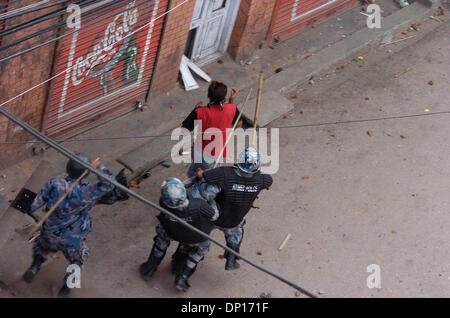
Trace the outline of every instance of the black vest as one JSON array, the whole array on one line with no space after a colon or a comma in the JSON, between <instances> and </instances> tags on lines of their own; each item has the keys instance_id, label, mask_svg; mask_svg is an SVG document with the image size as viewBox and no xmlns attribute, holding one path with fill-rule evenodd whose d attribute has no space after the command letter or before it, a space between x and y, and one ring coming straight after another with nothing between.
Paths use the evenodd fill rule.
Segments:
<instances>
[{"instance_id":1,"label":"black vest","mask_svg":"<svg viewBox=\"0 0 450 318\"><path fill-rule=\"evenodd\" d=\"M266 189L272 184L273 180L271 176L266 174L262 174L258 172L249 177L241 176L236 173L233 167L222 167L205 172L203 175L207 183L216 185L220 187L221 191L215 198L220 211L220 217L213 223L217 226L227 228L232 228L240 224L249 211L261 190Z\"/></svg>"},{"instance_id":2,"label":"black vest","mask_svg":"<svg viewBox=\"0 0 450 318\"><path fill-rule=\"evenodd\" d=\"M187 207L181 211L178 209L168 208L160 199L160 206L164 208L175 215L206 234L210 233L212 229L212 222L206 217L214 215L214 211L206 202L201 199L190 199ZM193 244L199 243L207 240L205 237L189 229L185 226L165 213L160 213L157 217L158 219L170 238L179 242L183 242Z\"/></svg>"}]
</instances>

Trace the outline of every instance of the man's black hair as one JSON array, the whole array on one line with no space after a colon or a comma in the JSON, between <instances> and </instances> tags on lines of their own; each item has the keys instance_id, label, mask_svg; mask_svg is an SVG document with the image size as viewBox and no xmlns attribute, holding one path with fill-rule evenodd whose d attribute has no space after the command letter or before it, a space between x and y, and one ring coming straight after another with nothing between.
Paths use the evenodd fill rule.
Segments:
<instances>
[{"instance_id":1,"label":"man's black hair","mask_svg":"<svg viewBox=\"0 0 450 318\"><path fill-rule=\"evenodd\" d=\"M224 84L216 81L212 81L208 89L208 99L209 97L211 103L218 105L221 105L225 100L227 92L227 86Z\"/></svg>"}]
</instances>

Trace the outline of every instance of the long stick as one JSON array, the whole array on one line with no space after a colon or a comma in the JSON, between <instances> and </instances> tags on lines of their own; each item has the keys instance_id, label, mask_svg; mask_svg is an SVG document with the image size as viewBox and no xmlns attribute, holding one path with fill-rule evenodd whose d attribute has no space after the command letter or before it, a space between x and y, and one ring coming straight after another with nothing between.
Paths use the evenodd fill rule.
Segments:
<instances>
[{"instance_id":1,"label":"long stick","mask_svg":"<svg viewBox=\"0 0 450 318\"><path fill-rule=\"evenodd\" d=\"M399 73L394 76L396 78L397 78L403 75L413 69L411 68L413 67L410 67L406 69L406 70Z\"/></svg>"},{"instance_id":2,"label":"long stick","mask_svg":"<svg viewBox=\"0 0 450 318\"><path fill-rule=\"evenodd\" d=\"M234 131L240 119L244 109L250 96L253 89L251 87L249 91L249 92L235 122L229 135L219 155L216 159L216 161L213 168L216 168L221 157L222 157L223 153L229 142L230 141Z\"/></svg>"},{"instance_id":3,"label":"long stick","mask_svg":"<svg viewBox=\"0 0 450 318\"><path fill-rule=\"evenodd\" d=\"M382 47L392 44L397 43L402 41L407 40L416 36L417 35L413 35L413 36L408 37L397 40L381 45Z\"/></svg>"},{"instance_id":4,"label":"long stick","mask_svg":"<svg viewBox=\"0 0 450 318\"><path fill-rule=\"evenodd\" d=\"M258 87L258 90L256 104L254 119L254 127L252 137L252 141L251 145L254 146L255 146L256 142L256 129L258 120L258 116L260 107L261 98L263 81L263 72L260 72Z\"/></svg>"},{"instance_id":5,"label":"long stick","mask_svg":"<svg viewBox=\"0 0 450 318\"><path fill-rule=\"evenodd\" d=\"M278 250L282 250L290 238L291 236L291 234L289 233L284 240L280 246Z\"/></svg>"},{"instance_id":6,"label":"long stick","mask_svg":"<svg viewBox=\"0 0 450 318\"><path fill-rule=\"evenodd\" d=\"M59 205L82 179L90 172L87 168L75 181L69 188L57 201L35 226L31 232L30 231L29 241L30 243L37 239L38 236L39 238L39 230L43 224L50 216ZM99 158L96 158L91 164L99 160Z\"/></svg>"}]
</instances>

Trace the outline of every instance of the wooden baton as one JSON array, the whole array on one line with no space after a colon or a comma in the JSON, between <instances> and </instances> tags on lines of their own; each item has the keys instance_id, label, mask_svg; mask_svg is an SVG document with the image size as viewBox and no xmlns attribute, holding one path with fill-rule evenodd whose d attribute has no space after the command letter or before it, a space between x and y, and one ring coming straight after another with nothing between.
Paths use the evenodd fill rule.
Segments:
<instances>
[{"instance_id":1,"label":"wooden baton","mask_svg":"<svg viewBox=\"0 0 450 318\"><path fill-rule=\"evenodd\" d=\"M250 96L253 89L251 87L242 107L234 124L231 131L229 136L228 136L226 141L219 155L216 159L216 161L213 168L216 168L221 157L222 157L223 153L229 142L230 141L234 131L240 119L244 109Z\"/></svg>"},{"instance_id":2,"label":"wooden baton","mask_svg":"<svg viewBox=\"0 0 450 318\"><path fill-rule=\"evenodd\" d=\"M254 127L252 137L252 141L251 145L254 146L256 145L256 129L258 120L258 116L260 107L261 98L263 81L263 72L260 72L259 80L258 85L258 90L256 104L255 112L254 117Z\"/></svg>"}]
</instances>

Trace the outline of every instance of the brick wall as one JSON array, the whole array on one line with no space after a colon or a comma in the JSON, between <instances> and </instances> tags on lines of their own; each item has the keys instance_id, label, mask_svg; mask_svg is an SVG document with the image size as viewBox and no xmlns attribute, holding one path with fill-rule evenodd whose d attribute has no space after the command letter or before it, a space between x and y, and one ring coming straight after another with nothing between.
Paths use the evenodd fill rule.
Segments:
<instances>
[{"instance_id":1,"label":"brick wall","mask_svg":"<svg viewBox=\"0 0 450 318\"><path fill-rule=\"evenodd\" d=\"M317 23L322 19L335 14L339 11L346 9L357 4L357 0L341 0L333 3L315 12L309 14L293 21L289 18L292 14L291 9L295 1L291 0L278 0L277 9L274 9L274 16L272 22L270 33L267 37L266 42L266 46L273 44L274 40L283 41L301 32L303 27ZM296 14L303 14L312 9L311 5L307 6L299 6L298 10ZM290 10L286 10L287 7Z\"/></svg>"},{"instance_id":2,"label":"brick wall","mask_svg":"<svg viewBox=\"0 0 450 318\"><path fill-rule=\"evenodd\" d=\"M51 75L51 70L55 46L55 42L25 54L0 63L0 104L32 87L48 79ZM41 127L43 117L43 113L46 102L48 85L45 84L29 92L17 99L5 105L4 108L32 126L39 130ZM10 145L0 144L0 169L14 163L30 154L32 147L23 145ZM30 140L34 138L0 114L0 142L6 141L10 142ZM43 28L47 27L56 23L58 18L54 18L35 26L13 33L2 38L2 45L5 45ZM30 20L36 17L55 9L55 7L27 14L4 21L6 29L10 27ZM28 41L25 41L11 48L0 51L0 58L7 56L12 52L22 49L32 42L42 40L38 37L35 37ZM20 1L14 4L21 7L27 4L29 1Z\"/></svg>"},{"instance_id":3,"label":"brick wall","mask_svg":"<svg viewBox=\"0 0 450 318\"><path fill-rule=\"evenodd\" d=\"M270 25L275 4L277 0L241 0L241 3L230 41L228 51L235 60L240 60L250 56L264 41L267 35Z\"/></svg>"},{"instance_id":4,"label":"brick wall","mask_svg":"<svg viewBox=\"0 0 450 318\"><path fill-rule=\"evenodd\" d=\"M175 86L177 82L179 71L179 67L184 50L189 31L192 16L195 4L195 0L191 0L169 13L166 18L161 45L157 62L153 75L153 80L150 95L150 97L157 96L169 90ZM170 9L183 2L183 0L171 0Z\"/></svg>"}]
</instances>

